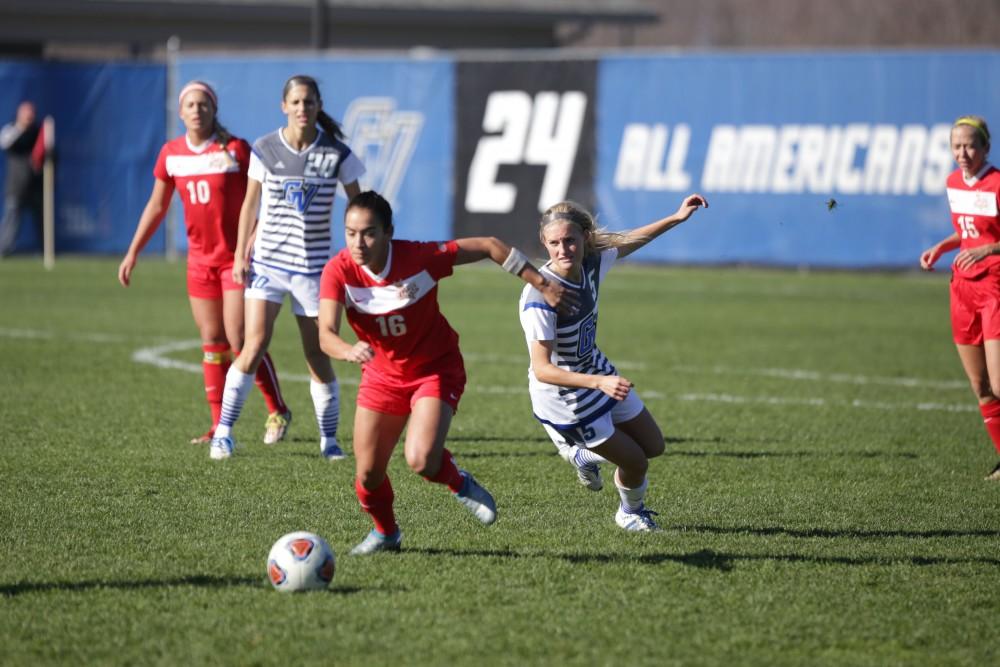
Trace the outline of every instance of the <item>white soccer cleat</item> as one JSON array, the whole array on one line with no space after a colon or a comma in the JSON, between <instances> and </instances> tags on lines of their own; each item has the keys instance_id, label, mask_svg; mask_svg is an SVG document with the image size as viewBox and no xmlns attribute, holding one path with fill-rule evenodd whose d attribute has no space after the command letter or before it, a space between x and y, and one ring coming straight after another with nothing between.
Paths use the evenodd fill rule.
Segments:
<instances>
[{"instance_id":1,"label":"white soccer cleat","mask_svg":"<svg viewBox=\"0 0 1000 667\"><path fill-rule=\"evenodd\" d=\"M644 505L638 510L633 512L620 505L615 517L615 521L617 525L627 531L634 532L654 532L659 531L659 528L651 516L658 513L646 509Z\"/></svg>"},{"instance_id":2,"label":"white soccer cleat","mask_svg":"<svg viewBox=\"0 0 1000 667\"><path fill-rule=\"evenodd\" d=\"M386 536L373 529L366 536L364 540L353 548L348 555L369 555L380 552L386 552L399 551L401 547L402 533L398 528L394 534Z\"/></svg>"},{"instance_id":3,"label":"white soccer cleat","mask_svg":"<svg viewBox=\"0 0 1000 667\"><path fill-rule=\"evenodd\" d=\"M462 504L480 521L487 526L496 521L497 516L495 500L487 490L478 484L472 474L465 471L461 471L464 481L462 488L458 493L452 495Z\"/></svg>"},{"instance_id":4,"label":"white soccer cleat","mask_svg":"<svg viewBox=\"0 0 1000 667\"><path fill-rule=\"evenodd\" d=\"M292 413L290 411L283 413L274 413L269 415L266 421L263 442L268 445L275 444L285 438L292 419Z\"/></svg>"},{"instance_id":5,"label":"white soccer cleat","mask_svg":"<svg viewBox=\"0 0 1000 667\"><path fill-rule=\"evenodd\" d=\"M234 446L233 440L229 437L213 437L210 444L209 453L210 458L214 460L221 460L230 458L233 452Z\"/></svg>"}]
</instances>

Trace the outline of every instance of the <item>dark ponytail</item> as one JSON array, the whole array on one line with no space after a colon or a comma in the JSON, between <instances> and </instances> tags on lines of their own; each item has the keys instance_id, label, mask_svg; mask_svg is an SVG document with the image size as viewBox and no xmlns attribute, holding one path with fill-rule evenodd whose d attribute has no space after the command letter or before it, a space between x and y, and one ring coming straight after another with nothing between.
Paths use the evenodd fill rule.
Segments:
<instances>
[{"instance_id":1,"label":"dark ponytail","mask_svg":"<svg viewBox=\"0 0 1000 667\"><path fill-rule=\"evenodd\" d=\"M318 116L317 121L321 128L329 135L339 140L344 139L344 134L339 123L324 111L320 110Z\"/></svg>"},{"instance_id":2,"label":"dark ponytail","mask_svg":"<svg viewBox=\"0 0 1000 667\"><path fill-rule=\"evenodd\" d=\"M313 77L305 75L294 75L287 80L283 88L282 99L286 99L288 94L293 87L303 85L309 87L316 96L317 100L322 101L322 99L317 82ZM317 122L320 127L330 136L339 140L344 138L344 134L339 123L324 111L320 110L318 115Z\"/></svg>"}]
</instances>

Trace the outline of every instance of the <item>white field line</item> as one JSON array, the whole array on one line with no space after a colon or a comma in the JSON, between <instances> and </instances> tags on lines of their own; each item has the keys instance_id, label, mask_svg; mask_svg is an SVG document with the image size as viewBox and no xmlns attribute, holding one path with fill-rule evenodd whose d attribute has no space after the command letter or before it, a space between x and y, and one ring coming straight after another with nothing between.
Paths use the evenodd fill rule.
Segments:
<instances>
[{"instance_id":1,"label":"white field line","mask_svg":"<svg viewBox=\"0 0 1000 667\"><path fill-rule=\"evenodd\" d=\"M677 400L696 402L714 402L736 404L799 405L823 407L844 407L870 409L889 411L905 410L959 412L979 412L975 404L948 404L924 402L914 404L867 401L860 399L847 400L816 398L798 398L759 396L750 397L725 394L703 393L687 393L676 396Z\"/></svg>"},{"instance_id":2,"label":"white field line","mask_svg":"<svg viewBox=\"0 0 1000 667\"><path fill-rule=\"evenodd\" d=\"M978 412L977 407L971 403L952 404L931 402L895 403L857 399L845 400L814 397L745 396L709 393L683 393L672 396L677 400L691 402L711 402L737 404L800 405L870 409L888 411L909 410L955 412ZM965 382L909 378L896 378L842 374L828 374L800 369L763 368L757 369L733 369L719 366L708 368L678 366L671 369L678 372L762 376L798 381L809 381L866 385L884 385L913 388L957 389L967 387ZM150 347L138 348L132 355L132 361L166 369L202 374L201 364L169 358L171 353L199 349L202 344L197 340L173 341ZM100 343L129 343L132 339L125 336L97 333L76 332L61 334L39 330L0 327L0 338L48 340L65 340ZM468 388L475 393L523 395L527 386L474 385ZM515 356L463 353L469 361L511 363L515 361ZM640 388L641 397L652 400L665 399L671 397L662 392ZM309 382L309 375L281 373L280 379L294 382ZM352 378L341 378L340 383L346 386L356 386L358 381ZM641 367L641 362L632 362ZM523 362L518 356L516 361Z\"/></svg>"},{"instance_id":3,"label":"white field line","mask_svg":"<svg viewBox=\"0 0 1000 667\"><path fill-rule=\"evenodd\" d=\"M698 374L733 375L768 377L798 381L810 381L845 384L906 387L912 388L953 389L967 390L969 386L968 381L952 380L938 380L904 377L883 377L836 373L830 374L800 369L762 368L755 369L751 368L744 369L720 366L706 368L693 366L675 366L669 369L678 372Z\"/></svg>"}]
</instances>

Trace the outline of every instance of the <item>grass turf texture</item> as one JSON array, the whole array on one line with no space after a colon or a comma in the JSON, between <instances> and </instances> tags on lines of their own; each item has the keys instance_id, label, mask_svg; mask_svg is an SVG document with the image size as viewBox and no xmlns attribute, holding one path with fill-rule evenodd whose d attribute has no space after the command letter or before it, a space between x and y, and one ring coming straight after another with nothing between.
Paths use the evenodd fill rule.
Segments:
<instances>
[{"instance_id":1,"label":"grass turf texture","mask_svg":"<svg viewBox=\"0 0 1000 667\"><path fill-rule=\"evenodd\" d=\"M345 555L370 527L352 495L352 463L321 460L297 332L285 306L271 348L295 417L289 441L273 448L260 444L265 414L259 395L252 396L235 433L243 445L230 462L211 462L206 447L187 444L208 422L198 374L133 362L138 348L197 338L183 293L183 266L143 260L128 291L115 284L116 261L64 259L51 274L25 259L0 263L0 401L4 414L0 477L0 664L24 664L499 664L663 664L983 665L999 659L991 629L1000 608L995 587L1000 568L1000 486L982 481L995 459L949 338L945 277L620 267L603 287L599 344L634 383L668 436L668 454L651 462L649 502L665 531L650 535L626 535L612 523L617 500L610 483L598 494L582 488L534 421L524 386L527 355L515 312L520 283L492 267L462 267L441 286L444 311L461 336L471 382L452 427L449 447L498 499L500 520L488 529L477 524L444 490L407 471L399 449L390 465L405 542L403 553L357 559ZM338 555L337 574L330 592L300 595L274 593L265 579L265 556L276 537L300 528L325 535ZM350 452L357 368L337 363L343 385L342 442ZM198 367L200 352L195 344L165 356Z\"/></svg>"}]
</instances>

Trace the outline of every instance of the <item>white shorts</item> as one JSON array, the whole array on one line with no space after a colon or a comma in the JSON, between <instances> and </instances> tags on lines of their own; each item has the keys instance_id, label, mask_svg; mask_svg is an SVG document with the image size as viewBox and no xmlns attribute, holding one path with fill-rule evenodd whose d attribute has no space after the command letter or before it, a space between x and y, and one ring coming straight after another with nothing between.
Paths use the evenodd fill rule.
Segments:
<instances>
[{"instance_id":1,"label":"white shorts","mask_svg":"<svg viewBox=\"0 0 1000 667\"><path fill-rule=\"evenodd\" d=\"M320 274L308 275L294 273L252 262L247 286L244 293L245 299L256 299L281 304L286 294L290 295L294 314L301 316L317 317L319 309Z\"/></svg>"},{"instance_id":2,"label":"white shorts","mask_svg":"<svg viewBox=\"0 0 1000 667\"><path fill-rule=\"evenodd\" d=\"M629 392L625 399L617 403L611 410L587 425L571 429L560 430L543 423L543 427L558 448L568 447L573 445L590 449L607 441L615 433L615 425L628 421L638 416L646 406L634 390Z\"/></svg>"}]
</instances>

